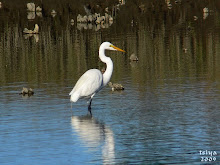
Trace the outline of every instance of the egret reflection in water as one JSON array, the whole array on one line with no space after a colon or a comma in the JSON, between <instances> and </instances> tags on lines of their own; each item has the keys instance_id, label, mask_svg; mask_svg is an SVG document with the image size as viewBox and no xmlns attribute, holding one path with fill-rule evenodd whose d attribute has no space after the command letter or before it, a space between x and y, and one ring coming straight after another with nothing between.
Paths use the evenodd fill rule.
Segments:
<instances>
[{"instance_id":1,"label":"egret reflection in water","mask_svg":"<svg viewBox=\"0 0 220 165\"><path fill-rule=\"evenodd\" d=\"M85 147L88 147L88 151L91 152L99 150L100 147L101 149L103 164L114 164L115 160L115 149L114 134L112 130L107 126L102 123L100 123L96 120L90 115L85 115L87 116L72 116L71 119L71 124L73 132L80 138L81 144L82 142Z\"/></svg>"}]
</instances>

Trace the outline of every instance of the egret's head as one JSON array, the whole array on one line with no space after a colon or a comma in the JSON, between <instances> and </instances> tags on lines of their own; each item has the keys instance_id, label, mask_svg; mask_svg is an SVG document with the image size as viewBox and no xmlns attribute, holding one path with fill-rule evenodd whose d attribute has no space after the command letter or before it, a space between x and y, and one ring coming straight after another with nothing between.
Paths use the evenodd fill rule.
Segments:
<instances>
[{"instance_id":1,"label":"egret's head","mask_svg":"<svg viewBox=\"0 0 220 165\"><path fill-rule=\"evenodd\" d=\"M117 51L125 52L125 51L115 46L109 42L103 42L100 47L101 48L108 50L112 50Z\"/></svg>"}]
</instances>

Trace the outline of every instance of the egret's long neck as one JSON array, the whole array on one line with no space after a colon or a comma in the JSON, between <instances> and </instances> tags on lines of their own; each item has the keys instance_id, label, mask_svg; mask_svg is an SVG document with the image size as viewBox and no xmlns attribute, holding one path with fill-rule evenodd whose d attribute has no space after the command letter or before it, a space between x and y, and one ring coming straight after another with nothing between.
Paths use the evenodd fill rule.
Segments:
<instances>
[{"instance_id":1,"label":"egret's long neck","mask_svg":"<svg viewBox=\"0 0 220 165\"><path fill-rule=\"evenodd\" d=\"M107 67L106 70L103 75L103 84L104 86L107 85L108 81L109 82L112 75L113 69L113 63L110 57L106 57L105 54L105 50L101 48L99 50L99 58L100 58L102 62L106 63Z\"/></svg>"}]
</instances>

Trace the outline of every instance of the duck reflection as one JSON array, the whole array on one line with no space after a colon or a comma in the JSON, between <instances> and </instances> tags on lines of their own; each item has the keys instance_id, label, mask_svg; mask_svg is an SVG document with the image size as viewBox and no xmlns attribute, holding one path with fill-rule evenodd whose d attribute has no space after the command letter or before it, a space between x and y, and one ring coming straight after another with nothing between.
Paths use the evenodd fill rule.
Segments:
<instances>
[{"instance_id":1,"label":"duck reflection","mask_svg":"<svg viewBox=\"0 0 220 165\"><path fill-rule=\"evenodd\" d=\"M100 123L90 115L85 115L87 116L72 116L71 119L71 123L73 131L77 133L77 134L85 145L89 148L89 151L99 150L98 149L101 145L101 150L102 154L103 164L114 164L115 155L114 146L115 148L114 139L114 135L112 130L107 126L102 123Z\"/></svg>"}]
</instances>

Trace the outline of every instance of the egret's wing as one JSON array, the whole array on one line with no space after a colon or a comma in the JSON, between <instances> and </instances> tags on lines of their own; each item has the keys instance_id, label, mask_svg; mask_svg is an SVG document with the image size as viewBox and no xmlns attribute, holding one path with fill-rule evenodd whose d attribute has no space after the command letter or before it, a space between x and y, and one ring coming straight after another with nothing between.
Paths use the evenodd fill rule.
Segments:
<instances>
[{"instance_id":1,"label":"egret's wing","mask_svg":"<svg viewBox=\"0 0 220 165\"><path fill-rule=\"evenodd\" d=\"M84 73L77 82L72 90L69 94L70 95L72 95L76 90L81 88L83 85L83 83L88 81L89 79L89 77Z\"/></svg>"},{"instance_id":2,"label":"egret's wing","mask_svg":"<svg viewBox=\"0 0 220 165\"><path fill-rule=\"evenodd\" d=\"M76 92L80 93L80 97L92 95L94 93L99 90L102 85L102 74L99 70L95 69L91 69L89 70L83 74L77 82L73 89L69 94L70 95L71 95Z\"/></svg>"}]
</instances>

